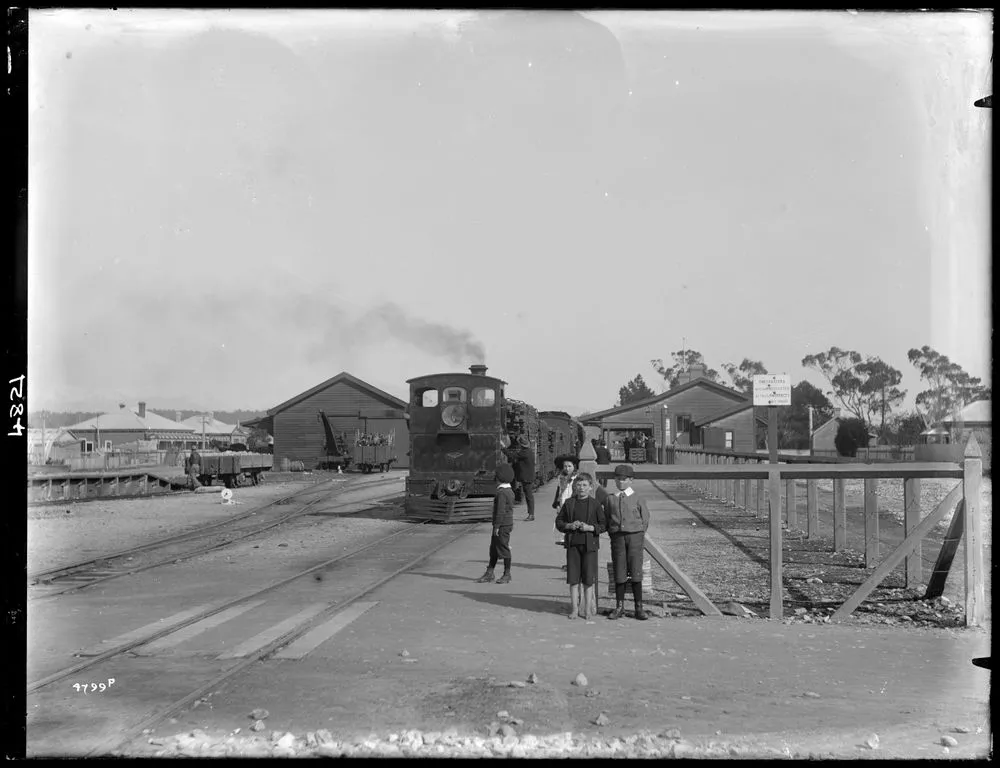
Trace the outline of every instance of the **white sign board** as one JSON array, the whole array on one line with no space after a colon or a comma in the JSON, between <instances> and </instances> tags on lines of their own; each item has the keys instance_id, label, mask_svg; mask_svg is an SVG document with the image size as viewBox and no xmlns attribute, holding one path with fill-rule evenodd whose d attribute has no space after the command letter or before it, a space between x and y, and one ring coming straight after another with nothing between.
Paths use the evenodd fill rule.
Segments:
<instances>
[{"instance_id":1,"label":"white sign board","mask_svg":"<svg viewBox=\"0 0 1000 768\"><path fill-rule=\"evenodd\" d=\"M791 406L791 377L785 374L777 375L767 375L756 375L752 376L753 384L753 406Z\"/></svg>"}]
</instances>

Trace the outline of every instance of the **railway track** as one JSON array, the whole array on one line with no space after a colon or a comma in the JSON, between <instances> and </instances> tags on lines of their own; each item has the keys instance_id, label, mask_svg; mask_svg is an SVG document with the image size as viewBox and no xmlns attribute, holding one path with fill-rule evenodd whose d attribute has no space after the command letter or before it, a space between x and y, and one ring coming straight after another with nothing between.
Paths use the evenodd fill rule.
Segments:
<instances>
[{"instance_id":1,"label":"railway track","mask_svg":"<svg viewBox=\"0 0 1000 768\"><path fill-rule=\"evenodd\" d=\"M348 503L345 498L384 486L398 484L400 478L385 478L353 487L331 490L332 479L297 491L221 521L134 547L30 574L27 582L36 589L29 590L29 600L46 599L77 591L118 578L174 563L222 548L272 529L302 516L321 512L323 502ZM399 494L391 493L384 496L363 499L356 503L368 504L392 498ZM369 507L362 507L353 511L337 513L341 516L358 514ZM267 514L271 511L278 511L273 517Z\"/></svg>"},{"instance_id":2,"label":"railway track","mask_svg":"<svg viewBox=\"0 0 1000 768\"><path fill-rule=\"evenodd\" d=\"M124 727L116 727L112 735L105 734L98 744L81 745L74 741L73 748L84 746L87 756L109 755L140 737L146 730L184 710L206 694L283 649L399 575L411 569L440 549L456 541L477 526L464 524L459 528L430 525L425 521L411 523L407 527L248 593L212 606L185 619L151 631L29 684L27 688L28 699L51 696L58 700L61 692L56 683L79 678L81 671L89 678L134 676L142 673L160 678L163 660L153 655L143 656L140 649L158 640L264 595L276 593L320 572L330 576L326 581L336 593L331 603L300 625L290 628L229 666L218 662L207 670L190 675L199 679L166 686L170 690L187 689L187 693L174 697L139 720ZM44 744L47 735L58 741L57 729L47 730L45 723L32 727L31 742ZM290 595L278 595L277 599L288 600ZM122 669L131 663L130 672Z\"/></svg>"}]
</instances>

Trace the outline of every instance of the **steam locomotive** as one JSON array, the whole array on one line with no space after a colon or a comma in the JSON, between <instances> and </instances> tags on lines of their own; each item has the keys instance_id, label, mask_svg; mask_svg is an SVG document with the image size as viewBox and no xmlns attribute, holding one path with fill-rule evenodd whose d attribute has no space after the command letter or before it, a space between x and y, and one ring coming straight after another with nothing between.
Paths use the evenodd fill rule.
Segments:
<instances>
[{"instance_id":1,"label":"steam locomotive","mask_svg":"<svg viewBox=\"0 0 1000 768\"><path fill-rule=\"evenodd\" d=\"M406 484L405 513L410 517L448 522L490 520L492 515L492 502L496 487L495 470L501 463L509 463L507 449L522 436L527 437L535 458L535 486L543 484L556 474L554 459L561 454L576 454L584 439L584 427L566 413L557 411L538 411L528 404L507 398L504 391L505 381L486 375L486 365L471 365L468 373L437 373L410 379L408 411L410 450L410 469Z\"/></svg>"}]
</instances>

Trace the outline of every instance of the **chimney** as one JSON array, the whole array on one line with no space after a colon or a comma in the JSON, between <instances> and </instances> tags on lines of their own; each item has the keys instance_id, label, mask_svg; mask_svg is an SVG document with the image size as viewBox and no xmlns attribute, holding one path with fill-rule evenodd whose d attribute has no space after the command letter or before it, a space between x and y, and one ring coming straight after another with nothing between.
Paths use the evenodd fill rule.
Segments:
<instances>
[{"instance_id":1,"label":"chimney","mask_svg":"<svg viewBox=\"0 0 1000 768\"><path fill-rule=\"evenodd\" d=\"M833 418L836 419L841 419L842 417L842 410L840 407L836 407L835 409L834 407L834 413Z\"/></svg>"},{"instance_id":2,"label":"chimney","mask_svg":"<svg viewBox=\"0 0 1000 768\"><path fill-rule=\"evenodd\" d=\"M146 414L146 403L141 401L138 404L138 414L139 418L145 418Z\"/></svg>"},{"instance_id":3,"label":"chimney","mask_svg":"<svg viewBox=\"0 0 1000 768\"><path fill-rule=\"evenodd\" d=\"M689 380L693 380L698 378L705 377L706 373L706 365L699 363L694 363L689 368Z\"/></svg>"},{"instance_id":4,"label":"chimney","mask_svg":"<svg viewBox=\"0 0 1000 768\"><path fill-rule=\"evenodd\" d=\"M177 410L176 412L175 410L175 421L177 422L181 422L182 418L181 419L182 416L181 411Z\"/></svg>"},{"instance_id":5,"label":"chimney","mask_svg":"<svg viewBox=\"0 0 1000 768\"><path fill-rule=\"evenodd\" d=\"M470 372L474 375L485 376L487 370L487 366L483 364L475 364L469 367Z\"/></svg>"}]
</instances>

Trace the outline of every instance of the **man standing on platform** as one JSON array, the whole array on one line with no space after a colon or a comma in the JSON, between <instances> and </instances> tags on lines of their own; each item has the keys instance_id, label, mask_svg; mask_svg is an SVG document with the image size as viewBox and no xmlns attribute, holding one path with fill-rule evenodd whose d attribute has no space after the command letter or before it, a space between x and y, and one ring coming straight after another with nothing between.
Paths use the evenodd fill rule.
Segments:
<instances>
[{"instance_id":1,"label":"man standing on platform","mask_svg":"<svg viewBox=\"0 0 1000 768\"><path fill-rule=\"evenodd\" d=\"M527 514L526 521L534 521L534 500L533 495L535 475L535 457L530 445L530 440L525 433L518 437L515 450L511 454L515 480L520 484L527 507Z\"/></svg>"},{"instance_id":2,"label":"man standing on platform","mask_svg":"<svg viewBox=\"0 0 1000 768\"><path fill-rule=\"evenodd\" d=\"M612 459L611 454L603 440L601 440L595 445L596 461L598 465L610 465ZM607 479L603 479L599 482L601 486L606 487L607 483Z\"/></svg>"}]
</instances>

